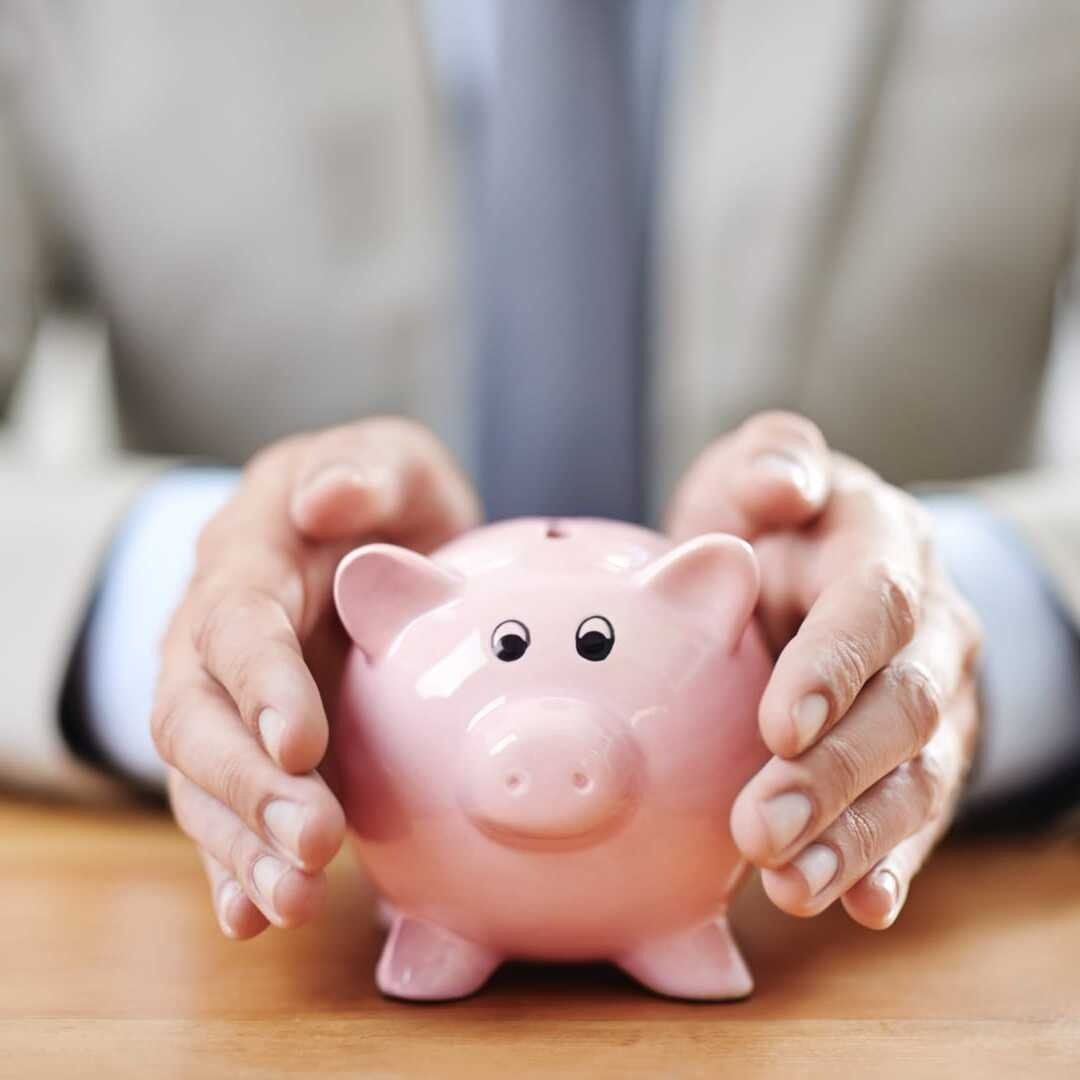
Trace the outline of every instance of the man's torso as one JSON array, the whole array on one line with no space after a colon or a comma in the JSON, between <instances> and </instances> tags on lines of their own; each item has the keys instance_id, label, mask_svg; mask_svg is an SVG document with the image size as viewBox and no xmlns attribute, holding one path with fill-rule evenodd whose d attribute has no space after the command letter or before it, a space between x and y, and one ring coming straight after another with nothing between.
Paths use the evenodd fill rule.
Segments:
<instances>
[{"instance_id":1,"label":"man's torso","mask_svg":"<svg viewBox=\"0 0 1080 1080\"><path fill-rule=\"evenodd\" d=\"M1027 462L1055 295L1072 243L1080 114L1080 12L1068 4L836 3L709 3L690 6L674 46L675 86L666 120L654 275L657 318L650 353L650 455L654 504L705 440L760 407L792 406L816 418L834 443L902 481L996 471ZM403 411L427 422L468 458L470 355L458 251L465 238L454 215L452 139L417 8L396 2L172 4L107 1L89 5L7 5L26 32L13 95L50 214L81 255L113 327L116 372L127 441L132 447L238 460L279 434L374 412Z\"/></svg>"}]
</instances>

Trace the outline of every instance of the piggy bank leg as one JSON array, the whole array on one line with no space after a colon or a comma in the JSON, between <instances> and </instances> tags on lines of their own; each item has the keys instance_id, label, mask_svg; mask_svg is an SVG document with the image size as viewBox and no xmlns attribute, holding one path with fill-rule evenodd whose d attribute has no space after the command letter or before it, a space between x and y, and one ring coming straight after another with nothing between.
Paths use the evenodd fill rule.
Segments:
<instances>
[{"instance_id":1,"label":"piggy bank leg","mask_svg":"<svg viewBox=\"0 0 1080 1080\"><path fill-rule=\"evenodd\" d=\"M753 991L753 981L740 952L731 935L726 918L719 918L702 926L670 937L649 942L615 960L619 967L646 987L662 995L684 999L709 1000L729 1000L747 997Z\"/></svg>"},{"instance_id":2,"label":"piggy bank leg","mask_svg":"<svg viewBox=\"0 0 1080 1080\"><path fill-rule=\"evenodd\" d=\"M376 982L381 992L389 996L416 1001L439 1001L464 997L478 990L500 964L502 958L487 949L433 924L404 915L395 914L390 933L377 966Z\"/></svg>"}]
</instances>

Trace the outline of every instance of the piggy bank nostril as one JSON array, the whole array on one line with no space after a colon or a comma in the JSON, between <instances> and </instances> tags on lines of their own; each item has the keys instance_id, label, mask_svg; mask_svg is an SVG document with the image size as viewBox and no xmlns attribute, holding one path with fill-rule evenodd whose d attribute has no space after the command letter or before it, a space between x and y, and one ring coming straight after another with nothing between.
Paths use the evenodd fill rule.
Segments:
<instances>
[{"instance_id":1,"label":"piggy bank nostril","mask_svg":"<svg viewBox=\"0 0 1080 1080\"><path fill-rule=\"evenodd\" d=\"M508 773L505 778L504 783L507 790L512 794L520 794L527 788L527 779L525 775L520 772L515 772Z\"/></svg>"},{"instance_id":2,"label":"piggy bank nostril","mask_svg":"<svg viewBox=\"0 0 1080 1080\"><path fill-rule=\"evenodd\" d=\"M579 770L572 773L572 782L574 787L580 792L584 793L589 791L593 787L591 778L584 772Z\"/></svg>"}]
</instances>

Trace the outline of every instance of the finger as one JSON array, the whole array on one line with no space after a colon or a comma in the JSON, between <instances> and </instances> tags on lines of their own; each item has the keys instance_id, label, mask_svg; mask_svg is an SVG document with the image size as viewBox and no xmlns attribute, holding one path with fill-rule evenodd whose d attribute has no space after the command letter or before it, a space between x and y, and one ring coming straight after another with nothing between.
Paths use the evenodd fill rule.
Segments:
<instances>
[{"instance_id":1,"label":"finger","mask_svg":"<svg viewBox=\"0 0 1080 1080\"><path fill-rule=\"evenodd\" d=\"M272 585L230 584L221 586L214 579L196 585L190 642L204 669L222 686L234 703L245 725L279 766L289 773L306 773L317 767L326 751L329 729L320 693L305 661L290 613ZM247 579L270 581L272 574L257 575L249 570Z\"/></svg>"},{"instance_id":2,"label":"finger","mask_svg":"<svg viewBox=\"0 0 1080 1080\"><path fill-rule=\"evenodd\" d=\"M288 772L305 773L317 766L326 750L329 728L318 689L304 661L298 635L310 632L317 622L336 559L298 558L285 541L270 539L267 523L257 515L249 520L243 515L255 513L242 499L232 509L232 517L213 520L200 537L200 569L190 587L185 605L171 624L163 646L162 681L182 681L177 671L207 669L235 699L245 722L278 764ZM236 535L247 535L246 543L236 543Z\"/></svg>"},{"instance_id":3,"label":"finger","mask_svg":"<svg viewBox=\"0 0 1080 1080\"><path fill-rule=\"evenodd\" d=\"M299 531L315 541L334 542L377 532L426 551L476 524L480 517L479 503L463 471L434 435L420 425L404 419L386 417L335 428L314 437L299 470L290 508L293 521Z\"/></svg>"},{"instance_id":4,"label":"finger","mask_svg":"<svg viewBox=\"0 0 1080 1080\"><path fill-rule=\"evenodd\" d=\"M931 820L923 827L898 845L842 896L842 905L853 920L869 929L886 929L896 921L906 902L912 881L946 830L950 818L942 813Z\"/></svg>"},{"instance_id":5,"label":"finger","mask_svg":"<svg viewBox=\"0 0 1080 1080\"><path fill-rule=\"evenodd\" d=\"M968 641L948 605L931 603L919 633L885 668L870 680L850 710L825 736L796 759L773 758L746 785L735 801L731 817L733 836L747 858L758 865L776 867L790 860L863 792L900 763L913 758L936 734L946 702L954 713L960 706L961 689L971 683L967 665Z\"/></svg>"},{"instance_id":6,"label":"finger","mask_svg":"<svg viewBox=\"0 0 1080 1080\"><path fill-rule=\"evenodd\" d=\"M925 634L870 681L850 711L827 735L796 759L772 758L747 784L734 802L731 818L732 835L743 854L756 865L775 868L784 865L828 826L867 789L899 765L916 757L937 730L945 693L951 694L957 678L946 669L951 662L958 671L961 662L958 649L938 634Z\"/></svg>"},{"instance_id":7,"label":"finger","mask_svg":"<svg viewBox=\"0 0 1080 1080\"><path fill-rule=\"evenodd\" d=\"M792 758L805 750L846 713L867 681L912 640L917 624L921 598L921 573L917 567L900 562L872 561L827 585L778 659L760 703L759 718L762 736L772 753Z\"/></svg>"},{"instance_id":8,"label":"finger","mask_svg":"<svg viewBox=\"0 0 1080 1080\"><path fill-rule=\"evenodd\" d=\"M935 751L944 757L948 768L947 755L953 754L953 789L941 811L932 815L927 824L897 846L843 895L842 901L847 912L856 922L871 929L885 929L895 921L906 902L912 880L946 831L952 819L952 811L959 797L962 779L954 779L957 773L962 773L967 764L958 766L954 763L970 761L970 729L977 720L977 705L973 682L968 680L965 690L957 701L955 722L950 721L949 728L934 740L942 745Z\"/></svg>"},{"instance_id":9,"label":"finger","mask_svg":"<svg viewBox=\"0 0 1080 1080\"><path fill-rule=\"evenodd\" d=\"M761 872L765 892L782 911L799 916L817 915L868 873L893 849L943 815L958 787L962 773L963 757L954 727L945 724L918 757L898 767L863 794L787 866Z\"/></svg>"},{"instance_id":10,"label":"finger","mask_svg":"<svg viewBox=\"0 0 1080 1080\"><path fill-rule=\"evenodd\" d=\"M221 929L225 936L234 940L246 940L262 932L270 923L245 894L242 887L229 870L203 849L199 847L198 852L210 886L213 906Z\"/></svg>"},{"instance_id":11,"label":"finger","mask_svg":"<svg viewBox=\"0 0 1080 1080\"><path fill-rule=\"evenodd\" d=\"M173 769L169 783L170 800L178 825L208 855L222 864L243 889L248 898L271 923L282 928L294 927L309 921L323 902L326 886L323 872L308 874L290 866L272 851L230 810Z\"/></svg>"},{"instance_id":12,"label":"finger","mask_svg":"<svg viewBox=\"0 0 1080 1080\"><path fill-rule=\"evenodd\" d=\"M819 513L828 496L830 484L829 452L823 436L812 422L793 413L767 412L752 417L731 434L714 442L692 465L677 488L667 515L666 530L678 540L710 531L729 532L749 540L770 529L800 527Z\"/></svg>"},{"instance_id":13,"label":"finger","mask_svg":"<svg viewBox=\"0 0 1080 1080\"><path fill-rule=\"evenodd\" d=\"M290 776L276 767L244 729L221 689L207 680L203 685L188 685L179 693L163 688L153 716L154 741L163 759L202 789L234 812L252 833L294 865L308 871L320 870L338 852L344 836L344 817L341 807L319 775Z\"/></svg>"}]
</instances>

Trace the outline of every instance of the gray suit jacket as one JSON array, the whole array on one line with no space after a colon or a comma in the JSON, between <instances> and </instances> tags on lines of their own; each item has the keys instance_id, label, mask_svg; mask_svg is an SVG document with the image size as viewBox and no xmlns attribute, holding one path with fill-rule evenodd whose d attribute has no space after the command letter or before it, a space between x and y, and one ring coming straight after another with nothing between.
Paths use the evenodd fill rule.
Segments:
<instances>
[{"instance_id":1,"label":"gray suit jacket","mask_svg":"<svg viewBox=\"0 0 1080 1080\"><path fill-rule=\"evenodd\" d=\"M425 421L467 457L469 345L461 324L448 133L414 3L397 0L227 0L217 3L170 0L0 0L0 406L8 399L54 294L58 268L76 267L109 325L120 448L56 462L10 444L0 456L0 595L4 602L0 675L6 706L0 730L0 775L18 782L97 794L105 783L71 758L55 724L59 687L109 538L136 488L172 454L238 461L280 434L375 412L404 412ZM1030 537L1073 615L1080 617L1080 510L1075 473L1034 470L1032 437L1060 282L1073 254L1080 154L1080 6L1066 1L719 0L691 5L676 52L677 83L666 119L650 414L653 507L705 442L760 407L792 407L818 420L832 442L898 482L974 480Z\"/></svg>"}]
</instances>

